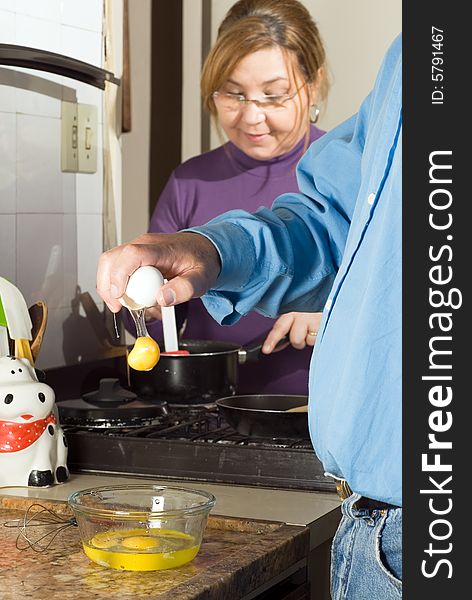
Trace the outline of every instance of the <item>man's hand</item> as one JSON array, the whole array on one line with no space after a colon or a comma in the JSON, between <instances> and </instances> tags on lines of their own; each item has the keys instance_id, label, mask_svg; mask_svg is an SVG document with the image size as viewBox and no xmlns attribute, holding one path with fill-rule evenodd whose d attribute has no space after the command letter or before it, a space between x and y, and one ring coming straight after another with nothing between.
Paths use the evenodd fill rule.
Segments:
<instances>
[{"instance_id":1,"label":"man's hand","mask_svg":"<svg viewBox=\"0 0 472 600\"><path fill-rule=\"evenodd\" d=\"M308 346L314 346L322 315L321 313L304 313L292 312L283 315L278 318L263 345L262 352L266 354L270 354L278 342L289 333L290 344L295 348L300 350ZM280 348L277 351L288 346L285 345Z\"/></svg>"},{"instance_id":2,"label":"man's hand","mask_svg":"<svg viewBox=\"0 0 472 600\"><path fill-rule=\"evenodd\" d=\"M148 265L157 267L168 281L161 289L155 301L161 306L169 306L185 302L195 297L200 297L215 283L221 268L219 256L215 246L206 238L200 234L183 232L175 234L145 234L135 239L131 243L116 247L102 254L99 260L97 275L97 291L112 312L118 312L122 307L118 299L124 294L130 275L139 267Z\"/></svg>"}]
</instances>

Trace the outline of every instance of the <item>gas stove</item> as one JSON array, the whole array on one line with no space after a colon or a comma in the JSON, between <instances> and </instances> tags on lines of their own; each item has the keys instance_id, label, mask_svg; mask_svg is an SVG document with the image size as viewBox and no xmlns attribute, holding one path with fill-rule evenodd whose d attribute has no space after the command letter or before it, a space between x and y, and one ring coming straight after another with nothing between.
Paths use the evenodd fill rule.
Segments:
<instances>
[{"instance_id":1,"label":"gas stove","mask_svg":"<svg viewBox=\"0 0 472 600\"><path fill-rule=\"evenodd\" d=\"M85 425L63 425L68 444L68 465L71 471L77 473L123 474L143 477L156 476L168 479L224 483L297 490L335 491L334 480L325 476L323 468L316 456L309 439L256 438L240 435L225 421L214 404L194 406L169 406L150 423L140 427L113 426L96 428ZM46 380L55 391L57 401L78 397L97 388L101 377L118 376L126 385L126 369L118 358L47 371Z\"/></svg>"}]
</instances>

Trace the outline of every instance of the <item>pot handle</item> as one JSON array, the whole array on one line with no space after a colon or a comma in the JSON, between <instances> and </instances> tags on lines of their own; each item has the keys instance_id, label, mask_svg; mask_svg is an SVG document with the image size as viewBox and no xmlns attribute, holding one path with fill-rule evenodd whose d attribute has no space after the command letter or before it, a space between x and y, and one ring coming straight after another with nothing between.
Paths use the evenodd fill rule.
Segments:
<instances>
[{"instance_id":1,"label":"pot handle","mask_svg":"<svg viewBox=\"0 0 472 600\"><path fill-rule=\"evenodd\" d=\"M238 363L243 364L251 362L256 362L260 358L267 355L262 354L262 346L270 330L269 330L255 339L244 347L241 347L238 352ZM273 351L274 352L285 349L289 343L289 336L284 336L276 345Z\"/></svg>"}]
</instances>

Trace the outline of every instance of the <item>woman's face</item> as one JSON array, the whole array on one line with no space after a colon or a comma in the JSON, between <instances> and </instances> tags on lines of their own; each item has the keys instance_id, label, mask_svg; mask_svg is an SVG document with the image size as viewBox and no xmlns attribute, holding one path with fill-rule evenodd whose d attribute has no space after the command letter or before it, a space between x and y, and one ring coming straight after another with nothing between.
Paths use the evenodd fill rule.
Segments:
<instances>
[{"instance_id":1,"label":"woman's face","mask_svg":"<svg viewBox=\"0 0 472 600\"><path fill-rule=\"evenodd\" d=\"M254 103L242 103L239 108L228 110L215 98L218 120L228 139L247 155L258 160L268 160L289 152L299 141L307 131L309 105L314 102L306 96L310 91L299 75L295 83L289 73L290 66L280 48L269 48L254 52L242 59L219 91L234 94L241 94L247 99L260 99L268 95L291 95L301 88L293 98L283 103L284 108L276 111L266 112Z\"/></svg>"}]
</instances>

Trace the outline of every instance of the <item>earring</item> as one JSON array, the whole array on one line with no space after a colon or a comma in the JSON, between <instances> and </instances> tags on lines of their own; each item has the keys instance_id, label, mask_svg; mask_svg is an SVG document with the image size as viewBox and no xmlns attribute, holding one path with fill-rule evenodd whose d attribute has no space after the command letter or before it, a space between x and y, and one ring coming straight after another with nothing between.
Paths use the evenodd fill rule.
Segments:
<instances>
[{"instance_id":1,"label":"earring","mask_svg":"<svg viewBox=\"0 0 472 600\"><path fill-rule=\"evenodd\" d=\"M312 123L316 123L317 122L319 117L320 111L319 107L315 104L310 107L310 111L309 115L311 124Z\"/></svg>"}]
</instances>

